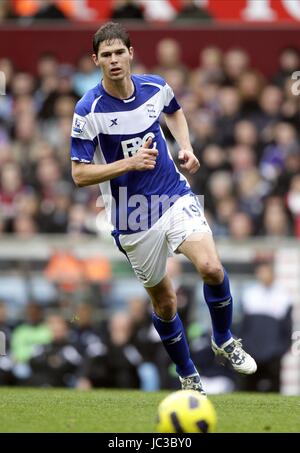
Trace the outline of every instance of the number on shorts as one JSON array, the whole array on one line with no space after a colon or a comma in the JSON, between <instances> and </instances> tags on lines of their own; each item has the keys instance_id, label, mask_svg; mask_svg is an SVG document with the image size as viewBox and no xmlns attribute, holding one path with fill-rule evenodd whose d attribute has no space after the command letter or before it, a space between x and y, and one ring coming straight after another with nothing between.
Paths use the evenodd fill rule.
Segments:
<instances>
[{"instance_id":1,"label":"number on shorts","mask_svg":"<svg viewBox=\"0 0 300 453\"><path fill-rule=\"evenodd\" d=\"M194 204L190 204L189 207L184 207L183 210L190 218L193 218L195 216L201 216L201 212L199 208Z\"/></svg>"}]
</instances>

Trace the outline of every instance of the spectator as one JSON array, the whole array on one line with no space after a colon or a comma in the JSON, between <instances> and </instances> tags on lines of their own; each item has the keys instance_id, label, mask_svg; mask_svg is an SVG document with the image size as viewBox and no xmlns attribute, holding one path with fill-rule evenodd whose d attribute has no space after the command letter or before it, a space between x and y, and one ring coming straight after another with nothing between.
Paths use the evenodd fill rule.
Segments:
<instances>
[{"instance_id":1,"label":"spectator","mask_svg":"<svg viewBox=\"0 0 300 453\"><path fill-rule=\"evenodd\" d=\"M80 303L72 320L72 325L70 334L70 338L71 338L78 351L83 355L85 354L89 346L100 341L99 335L97 331L96 324L94 317L95 314L92 305L88 303Z\"/></svg>"},{"instance_id":2,"label":"spectator","mask_svg":"<svg viewBox=\"0 0 300 453\"><path fill-rule=\"evenodd\" d=\"M230 236L231 236L233 240L242 241L240 240L245 240L251 237L253 233L253 223L251 217L247 214L243 212L235 212L229 221L229 228Z\"/></svg>"},{"instance_id":3,"label":"spectator","mask_svg":"<svg viewBox=\"0 0 300 453\"><path fill-rule=\"evenodd\" d=\"M3 22L8 19L14 19L18 18L17 14L15 12L12 7L12 3L11 0L2 0L0 4L0 22Z\"/></svg>"},{"instance_id":4,"label":"spectator","mask_svg":"<svg viewBox=\"0 0 300 453\"><path fill-rule=\"evenodd\" d=\"M69 214L67 228L68 233L74 236L76 235L87 234L93 234L93 232L89 230L87 223L87 212L86 207L81 204L73 204L69 211Z\"/></svg>"},{"instance_id":5,"label":"spectator","mask_svg":"<svg viewBox=\"0 0 300 453\"><path fill-rule=\"evenodd\" d=\"M188 122L192 120L193 120L194 116L199 114L197 99L195 97L192 91L187 91L183 93L182 92L180 99L183 110L184 109L186 117ZM195 121L193 126L194 128L195 123ZM194 129L193 132L194 134Z\"/></svg>"},{"instance_id":6,"label":"spectator","mask_svg":"<svg viewBox=\"0 0 300 453\"><path fill-rule=\"evenodd\" d=\"M77 96L81 97L87 91L95 86L99 83L99 69L95 67L93 60L89 54L83 54L79 60L77 66L77 70L73 76L73 83L74 89L77 95Z\"/></svg>"},{"instance_id":7,"label":"spectator","mask_svg":"<svg viewBox=\"0 0 300 453\"><path fill-rule=\"evenodd\" d=\"M36 346L49 343L51 340L51 333L48 326L45 324L42 310L40 306L34 303L29 303L26 307L26 321L25 321L15 328L11 336L11 356L14 362L13 373L18 383L23 384L27 382L31 374L31 370L28 363Z\"/></svg>"},{"instance_id":8,"label":"spectator","mask_svg":"<svg viewBox=\"0 0 300 453\"><path fill-rule=\"evenodd\" d=\"M283 172L285 164L285 160L288 154L295 151L300 150L300 145L297 138L297 133L293 126L287 123L280 122L273 127L273 142L265 147L260 163L261 167L261 172L264 177L269 180L276 180L281 173Z\"/></svg>"},{"instance_id":9,"label":"spectator","mask_svg":"<svg viewBox=\"0 0 300 453\"><path fill-rule=\"evenodd\" d=\"M14 219L17 215L17 207L18 197L25 192L24 183L22 179L22 174L21 169L18 164L10 162L3 166L0 175L0 205L2 213L3 218L6 222L5 227L6 231L9 232L14 231L12 223Z\"/></svg>"},{"instance_id":10,"label":"spectator","mask_svg":"<svg viewBox=\"0 0 300 453\"><path fill-rule=\"evenodd\" d=\"M262 92L259 100L260 110L253 117L253 121L258 131L260 131L260 137L263 142L267 143L272 140L272 127L278 123L281 119L281 109L282 105L283 95L282 91L275 86L269 85L264 88Z\"/></svg>"},{"instance_id":11,"label":"spectator","mask_svg":"<svg viewBox=\"0 0 300 453\"><path fill-rule=\"evenodd\" d=\"M45 197L43 202L44 204L38 216L38 221L40 230L45 233L66 233L68 224L69 212L72 205L71 196L71 188L67 182L61 181L55 185L51 198L47 202Z\"/></svg>"},{"instance_id":12,"label":"spectator","mask_svg":"<svg viewBox=\"0 0 300 453\"><path fill-rule=\"evenodd\" d=\"M137 20L144 20L144 16L142 8L133 0L114 0L114 7L112 12L111 19L116 20L130 19Z\"/></svg>"},{"instance_id":13,"label":"spectator","mask_svg":"<svg viewBox=\"0 0 300 453\"><path fill-rule=\"evenodd\" d=\"M54 0L39 0L39 8L37 12L33 15L33 19L36 20L65 20L68 18L62 10L56 3Z\"/></svg>"},{"instance_id":14,"label":"spectator","mask_svg":"<svg viewBox=\"0 0 300 453\"><path fill-rule=\"evenodd\" d=\"M43 102L40 108L40 113L39 115L41 119L51 121L55 120L55 114L63 115L59 109L62 106L58 104L62 100L65 104L68 100L69 105L63 114L71 117L70 112L74 104L79 99L74 89L73 82L73 76L74 74L73 67L69 65L61 65L56 75L49 75L44 78L44 86L42 87L43 93Z\"/></svg>"},{"instance_id":15,"label":"spectator","mask_svg":"<svg viewBox=\"0 0 300 453\"><path fill-rule=\"evenodd\" d=\"M213 46L208 46L203 49L200 53L200 59L199 63L201 68L208 71L208 72L212 71L214 73L216 70L219 74L219 71L223 71L222 68L222 52L220 48Z\"/></svg>"},{"instance_id":16,"label":"spectator","mask_svg":"<svg viewBox=\"0 0 300 453\"><path fill-rule=\"evenodd\" d=\"M241 74L237 82L238 87L241 100L241 113L243 117L250 117L257 112L259 108L258 101L259 97L264 85L264 80L262 75L257 71L248 69L248 70Z\"/></svg>"},{"instance_id":17,"label":"spectator","mask_svg":"<svg viewBox=\"0 0 300 453\"><path fill-rule=\"evenodd\" d=\"M294 228L295 236L299 238L300 236L300 173L294 176L291 180L290 188L288 193L287 196L287 205L294 218Z\"/></svg>"},{"instance_id":18,"label":"spectator","mask_svg":"<svg viewBox=\"0 0 300 453\"><path fill-rule=\"evenodd\" d=\"M0 385L15 385L16 381L15 377L13 373L13 367L14 365L10 353L10 342L12 331L14 327L10 321L8 320L6 304L0 300L0 332L1 336L0 355ZM4 333L4 344L2 344L2 336Z\"/></svg>"},{"instance_id":19,"label":"spectator","mask_svg":"<svg viewBox=\"0 0 300 453\"><path fill-rule=\"evenodd\" d=\"M287 211L283 203L283 200L279 197L269 197L266 201L264 206L262 233L266 236L274 238L283 238L291 235L292 232L290 219Z\"/></svg>"},{"instance_id":20,"label":"spectator","mask_svg":"<svg viewBox=\"0 0 300 453\"><path fill-rule=\"evenodd\" d=\"M51 340L48 344L37 346L34 350L29 362L31 370L31 374L27 384L32 386L51 387L71 387L75 386L76 380L76 373L82 361L82 357L69 339L69 331L66 321L60 316L56 315L52 315L47 318L47 323L51 333Z\"/></svg>"},{"instance_id":21,"label":"spectator","mask_svg":"<svg viewBox=\"0 0 300 453\"><path fill-rule=\"evenodd\" d=\"M37 65L37 72L40 79L44 79L44 78L52 76L56 76L58 72L59 64L56 55L50 52L43 52L45 53L41 54L38 60Z\"/></svg>"},{"instance_id":22,"label":"spectator","mask_svg":"<svg viewBox=\"0 0 300 453\"><path fill-rule=\"evenodd\" d=\"M263 212L263 203L264 199L268 193L269 188L267 184L261 177L257 169L253 167L242 172L236 183L236 188L238 193L239 201L238 205L241 210L246 213L249 214L257 226L260 218Z\"/></svg>"},{"instance_id":23,"label":"spectator","mask_svg":"<svg viewBox=\"0 0 300 453\"><path fill-rule=\"evenodd\" d=\"M199 66L193 71L191 75L192 79L196 81L202 78L206 83L214 83L221 84L224 80L225 74L222 65L222 52L219 48L212 46L208 46L203 49L200 53L199 58Z\"/></svg>"},{"instance_id":24,"label":"spectator","mask_svg":"<svg viewBox=\"0 0 300 453\"><path fill-rule=\"evenodd\" d=\"M207 21L211 21L213 20L213 16L205 9L195 4L194 0L181 0L181 8L178 13L175 19L175 21Z\"/></svg>"},{"instance_id":25,"label":"spectator","mask_svg":"<svg viewBox=\"0 0 300 453\"><path fill-rule=\"evenodd\" d=\"M23 95L32 95L35 87L34 84L34 79L32 75L24 72L19 72L14 75L14 76L12 80L11 88L13 95L17 97Z\"/></svg>"},{"instance_id":26,"label":"spectator","mask_svg":"<svg viewBox=\"0 0 300 453\"><path fill-rule=\"evenodd\" d=\"M238 81L240 77L244 74L249 67L250 62L249 57L246 51L240 48L232 48L227 51L224 56L224 68L226 77L225 79L225 83L230 85L235 85Z\"/></svg>"},{"instance_id":27,"label":"spectator","mask_svg":"<svg viewBox=\"0 0 300 453\"><path fill-rule=\"evenodd\" d=\"M233 194L233 190L234 188L232 179L230 173L226 171L217 171L212 174L208 183L207 191L205 197L205 201L206 209L210 210L214 215L215 203L216 203L229 197Z\"/></svg>"},{"instance_id":28,"label":"spectator","mask_svg":"<svg viewBox=\"0 0 300 453\"><path fill-rule=\"evenodd\" d=\"M59 251L54 250L52 255L44 271L45 276L52 282L57 286L60 291L68 293L73 293L78 290L82 282L83 278L83 272L82 263L70 252L61 250Z\"/></svg>"},{"instance_id":29,"label":"spectator","mask_svg":"<svg viewBox=\"0 0 300 453\"><path fill-rule=\"evenodd\" d=\"M153 73L159 74L164 77L167 70L174 69L182 71L187 77L188 71L186 67L181 60L181 49L177 41L173 39L169 38L164 38L158 42L156 49L156 57L158 65L153 69Z\"/></svg>"},{"instance_id":30,"label":"spectator","mask_svg":"<svg viewBox=\"0 0 300 453\"><path fill-rule=\"evenodd\" d=\"M18 214L14 219L13 221L12 228L16 236L21 238L25 240L31 237L35 234L37 233L38 229L37 225L34 219L30 216L25 214L25 215Z\"/></svg>"},{"instance_id":31,"label":"spectator","mask_svg":"<svg viewBox=\"0 0 300 453\"><path fill-rule=\"evenodd\" d=\"M205 203L209 201L210 193L207 189L209 185L209 181L211 176L216 172L221 171L230 171L231 169L225 151L220 147L214 144L213 143L205 147L201 154L201 144L198 152L198 148L196 145L199 143L197 135L195 138L195 152L197 156L199 152L200 162L201 162L202 168L201 172L197 173L191 182L195 193L198 194L206 194L205 199L206 199Z\"/></svg>"},{"instance_id":32,"label":"spectator","mask_svg":"<svg viewBox=\"0 0 300 453\"><path fill-rule=\"evenodd\" d=\"M244 172L255 169L255 165L256 157L254 151L251 147L244 145L241 144L234 146L230 149L229 156L230 161L234 179L237 180L243 176Z\"/></svg>"},{"instance_id":33,"label":"spectator","mask_svg":"<svg viewBox=\"0 0 300 453\"><path fill-rule=\"evenodd\" d=\"M11 336L13 329L15 326L9 321L7 311L7 307L5 303L5 302L0 300L0 332L4 333L5 337L5 349L7 354L8 354L10 350L10 346Z\"/></svg>"},{"instance_id":34,"label":"spectator","mask_svg":"<svg viewBox=\"0 0 300 453\"><path fill-rule=\"evenodd\" d=\"M220 113L218 118L216 121L216 140L218 144L225 147L233 144L234 140L234 129L237 122L241 119L240 106L240 102L241 102L239 94L236 88L230 87L225 87L220 90L218 94L219 102L219 109Z\"/></svg>"},{"instance_id":35,"label":"spectator","mask_svg":"<svg viewBox=\"0 0 300 453\"><path fill-rule=\"evenodd\" d=\"M138 367L142 361L142 357L135 346L132 343L133 326L132 321L126 312L117 312L110 319L108 325L108 335L103 344L98 344L88 349L81 376L81 378L78 383L79 388L101 387L122 388L140 388L140 379L138 373Z\"/></svg>"},{"instance_id":36,"label":"spectator","mask_svg":"<svg viewBox=\"0 0 300 453\"><path fill-rule=\"evenodd\" d=\"M285 197L290 187L293 177L300 173L300 153L296 149L292 152L289 152L285 160L284 170L282 171L277 180L274 188L274 192L280 196Z\"/></svg>"},{"instance_id":37,"label":"spectator","mask_svg":"<svg viewBox=\"0 0 300 453\"><path fill-rule=\"evenodd\" d=\"M260 156L260 150L258 140L258 133L254 125L251 121L247 120L242 120L235 124L234 133L234 138L235 144L239 144L248 146L256 150L256 157L259 158Z\"/></svg>"},{"instance_id":38,"label":"spectator","mask_svg":"<svg viewBox=\"0 0 300 453\"><path fill-rule=\"evenodd\" d=\"M166 68L164 72L164 76L167 81L172 87L174 92L179 98L185 94L186 93L186 89L185 85L186 81L186 75L185 71L180 68Z\"/></svg>"},{"instance_id":39,"label":"spectator","mask_svg":"<svg viewBox=\"0 0 300 453\"><path fill-rule=\"evenodd\" d=\"M195 154L201 159L202 152L206 146L214 143L215 129L213 119L211 115L205 112L197 113L196 112L189 118L190 122L191 131L194 136L192 142ZM211 148L213 149L213 145Z\"/></svg>"},{"instance_id":40,"label":"spectator","mask_svg":"<svg viewBox=\"0 0 300 453\"><path fill-rule=\"evenodd\" d=\"M292 321L291 317L292 307L291 300L286 289L277 281L272 264L268 263L262 263L257 265L255 275L257 282L245 290L242 295L243 319L241 326L241 332L245 346L253 356L257 362L258 367L257 371L253 376L245 376L242 384L245 391L277 392L280 392L280 382L281 360L284 354L289 350L291 343Z\"/></svg>"},{"instance_id":41,"label":"spectator","mask_svg":"<svg viewBox=\"0 0 300 453\"><path fill-rule=\"evenodd\" d=\"M220 237L228 237L230 232L229 229L229 225L233 216L236 214L237 208L237 200L233 196L229 196L224 199L218 202L215 207L215 221L212 223L214 235Z\"/></svg>"},{"instance_id":42,"label":"spectator","mask_svg":"<svg viewBox=\"0 0 300 453\"><path fill-rule=\"evenodd\" d=\"M272 83L273 83L283 89L286 80L291 78L292 73L300 69L300 53L298 48L292 47L287 47L281 51L279 58L279 71L273 76Z\"/></svg>"}]
</instances>

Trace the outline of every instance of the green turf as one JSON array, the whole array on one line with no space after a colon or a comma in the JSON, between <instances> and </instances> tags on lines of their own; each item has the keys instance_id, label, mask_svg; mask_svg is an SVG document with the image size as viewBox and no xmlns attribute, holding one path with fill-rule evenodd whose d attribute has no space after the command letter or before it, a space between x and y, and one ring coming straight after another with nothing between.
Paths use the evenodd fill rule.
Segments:
<instances>
[{"instance_id":1,"label":"green turf","mask_svg":"<svg viewBox=\"0 0 300 453\"><path fill-rule=\"evenodd\" d=\"M86 391L46 389L2 388L0 390L0 432L108 432L121 433L155 432L155 424L156 410L159 402L168 392L147 393L139 391L100 390ZM243 394L236 393L210 397L216 409L218 416L218 432L300 432L300 397L290 397L271 394Z\"/></svg>"}]
</instances>

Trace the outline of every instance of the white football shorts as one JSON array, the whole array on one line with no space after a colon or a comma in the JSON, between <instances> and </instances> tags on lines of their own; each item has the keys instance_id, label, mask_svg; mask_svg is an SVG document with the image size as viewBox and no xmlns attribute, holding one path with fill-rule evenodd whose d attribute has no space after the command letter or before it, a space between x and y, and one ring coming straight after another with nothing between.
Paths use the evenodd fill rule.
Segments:
<instances>
[{"instance_id":1,"label":"white football shorts","mask_svg":"<svg viewBox=\"0 0 300 453\"><path fill-rule=\"evenodd\" d=\"M166 274L167 257L173 256L180 244L185 240L193 233L199 232L212 234L211 230L204 216L203 209L196 196L192 194L188 194L178 199L159 219L150 229L132 234L120 235L119 238L120 244L128 259L139 281L146 287L153 287L163 279Z\"/></svg>"}]
</instances>

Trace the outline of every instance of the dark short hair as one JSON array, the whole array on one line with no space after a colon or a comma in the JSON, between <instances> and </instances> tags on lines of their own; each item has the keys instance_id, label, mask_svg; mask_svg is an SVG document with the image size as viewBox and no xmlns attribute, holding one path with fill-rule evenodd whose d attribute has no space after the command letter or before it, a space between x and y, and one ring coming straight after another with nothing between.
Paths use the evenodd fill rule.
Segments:
<instances>
[{"instance_id":1,"label":"dark short hair","mask_svg":"<svg viewBox=\"0 0 300 453\"><path fill-rule=\"evenodd\" d=\"M95 54L98 54L100 44L104 41L111 42L115 40L119 40L123 42L125 46L129 49L131 46L130 38L128 33L126 29L121 24L112 22L108 22L100 27L96 32L93 39L93 49Z\"/></svg>"}]
</instances>

